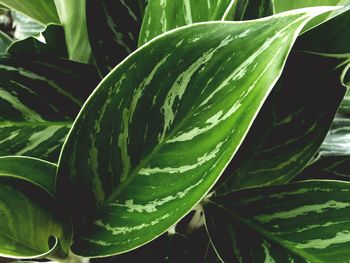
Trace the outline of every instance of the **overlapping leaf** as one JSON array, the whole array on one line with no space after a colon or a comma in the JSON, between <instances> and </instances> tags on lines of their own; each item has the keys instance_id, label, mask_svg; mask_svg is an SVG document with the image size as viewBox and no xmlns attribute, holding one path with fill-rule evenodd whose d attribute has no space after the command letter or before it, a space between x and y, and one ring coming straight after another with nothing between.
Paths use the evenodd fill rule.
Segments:
<instances>
[{"instance_id":1,"label":"overlapping leaf","mask_svg":"<svg viewBox=\"0 0 350 263\"><path fill-rule=\"evenodd\" d=\"M157 237L181 218L207 193L240 145L261 106L280 75L291 46L305 22L315 15L330 9L319 8L283 14L267 19L241 23L229 22L216 22L197 24L168 33L141 48L116 68L100 85L84 106L77 119L66 142L59 164L58 191L62 201L75 216L77 233L73 248L74 252L86 256L101 256L121 253L139 246Z\"/></svg>"},{"instance_id":2,"label":"overlapping leaf","mask_svg":"<svg viewBox=\"0 0 350 263\"><path fill-rule=\"evenodd\" d=\"M1 32L0 33L0 55L6 54L6 51L9 46L12 42L12 41L5 33Z\"/></svg>"},{"instance_id":3,"label":"overlapping leaf","mask_svg":"<svg viewBox=\"0 0 350 263\"><path fill-rule=\"evenodd\" d=\"M346 179L350 178L350 138L349 134L350 128L350 119L344 119L336 118L333 123L332 127L329 132L320 149L317 158L298 176L298 180L305 178L337 178Z\"/></svg>"},{"instance_id":4,"label":"overlapping leaf","mask_svg":"<svg viewBox=\"0 0 350 263\"><path fill-rule=\"evenodd\" d=\"M21 58L0 58L0 155L25 155L56 161L62 144L75 116L78 112L85 99L94 88L99 79L94 67L64 60L54 59L37 60L26 57L26 61Z\"/></svg>"},{"instance_id":5,"label":"overlapping leaf","mask_svg":"<svg viewBox=\"0 0 350 263\"><path fill-rule=\"evenodd\" d=\"M147 1L148 0L130 1L119 0L115 1L103 0L98 1L92 0L87 0L86 3L87 21L89 37L93 54L96 62L102 75L106 75L109 71L128 55L136 49L143 16Z\"/></svg>"},{"instance_id":6,"label":"overlapping leaf","mask_svg":"<svg viewBox=\"0 0 350 263\"><path fill-rule=\"evenodd\" d=\"M258 262L344 262L349 261L350 257L348 250L350 239L350 234L348 226L350 218L350 198L349 183L338 181L310 181L280 186L239 191L221 196L213 197L211 202L206 209L207 225L209 233L220 256L227 262L233 262L234 258L241 259L245 262L251 262L251 257ZM223 245L224 241L229 243Z\"/></svg>"},{"instance_id":7,"label":"overlapping leaf","mask_svg":"<svg viewBox=\"0 0 350 263\"><path fill-rule=\"evenodd\" d=\"M35 37L30 37L21 41L16 41L9 47L8 52L9 54L14 55L18 57L29 56L33 57L35 55L43 57L49 57L68 58L68 53L65 41L64 28L59 25L49 24L42 33L45 43L41 42Z\"/></svg>"},{"instance_id":8,"label":"overlapping leaf","mask_svg":"<svg viewBox=\"0 0 350 263\"><path fill-rule=\"evenodd\" d=\"M286 67L276 90L265 103L242 146L227 170L223 180L229 177L218 191L223 192L242 188L255 186L283 184L289 181L301 171L313 157L322 143L326 135L344 95L346 90L342 83L340 78L343 68L336 69L341 60L332 58L322 57L316 55L300 53L292 53L287 62ZM318 98L314 99L317 92Z\"/></svg>"},{"instance_id":9,"label":"overlapping leaf","mask_svg":"<svg viewBox=\"0 0 350 263\"><path fill-rule=\"evenodd\" d=\"M13 178L0 176L0 230L0 255L5 257L22 258L49 257L63 257L67 256L71 239L71 228L69 220L61 213L62 209L50 195L40 188L28 182Z\"/></svg>"},{"instance_id":10,"label":"overlapping leaf","mask_svg":"<svg viewBox=\"0 0 350 263\"><path fill-rule=\"evenodd\" d=\"M153 38L172 29L198 22L221 20L223 17L232 0L210 0L206 1L200 0L180 0L176 1L170 0L149 0L141 30L138 43L141 45L147 42Z\"/></svg>"},{"instance_id":11,"label":"overlapping leaf","mask_svg":"<svg viewBox=\"0 0 350 263\"><path fill-rule=\"evenodd\" d=\"M75 61L86 63L90 61L91 57L91 49L89 41L88 36L86 21L86 4L85 0L54 0L57 8L61 23L65 30L65 35L69 56L69 58Z\"/></svg>"},{"instance_id":12,"label":"overlapping leaf","mask_svg":"<svg viewBox=\"0 0 350 263\"><path fill-rule=\"evenodd\" d=\"M54 196L56 178L56 174L57 166L51 163L38 159L28 157L10 156L0 157L0 177L11 177L28 181L44 189L53 196Z\"/></svg>"},{"instance_id":13,"label":"overlapping leaf","mask_svg":"<svg viewBox=\"0 0 350 263\"><path fill-rule=\"evenodd\" d=\"M224 20L229 20L240 21L254 19L272 15L274 14L274 5L273 0L236 0L231 2L231 4L226 11L223 17Z\"/></svg>"},{"instance_id":14,"label":"overlapping leaf","mask_svg":"<svg viewBox=\"0 0 350 263\"><path fill-rule=\"evenodd\" d=\"M0 3L11 9L18 11L29 17L34 19L40 23L44 25L51 23L59 23L59 20L55 5L54 0L29 0L31 1L25 0L0 0Z\"/></svg>"}]
</instances>

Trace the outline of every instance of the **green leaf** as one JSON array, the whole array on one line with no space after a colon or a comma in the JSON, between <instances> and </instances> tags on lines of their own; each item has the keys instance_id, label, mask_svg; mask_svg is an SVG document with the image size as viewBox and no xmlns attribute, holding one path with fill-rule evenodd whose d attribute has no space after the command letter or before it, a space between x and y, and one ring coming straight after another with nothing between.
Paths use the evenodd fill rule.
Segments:
<instances>
[{"instance_id":1,"label":"green leaf","mask_svg":"<svg viewBox=\"0 0 350 263\"><path fill-rule=\"evenodd\" d=\"M244 258L248 255L242 252L252 250L260 243L260 250L265 252L263 256L273 262L292 262L288 254L294 254L309 262L347 262L350 258L348 251L350 239L350 233L348 225L350 218L350 196L349 183L340 181L308 181L298 183L274 187L258 188L240 191L221 196L213 197L206 214L209 233L219 254L223 244L214 242L223 239L231 242L225 246L235 251L225 251L221 253L222 257L235 254ZM244 233L244 238L252 241L251 246L239 237L242 237L241 224L251 231ZM249 247L242 251L234 250L235 246L241 247L244 243ZM274 257L285 254L284 260ZM210 206L216 206L215 211L211 210ZM234 230L238 231L238 235L235 234ZM259 249L254 252L259 253Z\"/></svg>"},{"instance_id":2,"label":"green leaf","mask_svg":"<svg viewBox=\"0 0 350 263\"><path fill-rule=\"evenodd\" d=\"M4 257L17 258L42 258L46 257L57 258L63 258L68 255L71 238L71 224L68 218L62 213L62 209L52 196L37 186L27 181L13 178L13 174L9 177L5 177L1 175L0 182L0 255ZM30 173L31 167L22 167ZM35 168L32 172L38 172ZM17 177L21 177L20 173Z\"/></svg>"},{"instance_id":3,"label":"green leaf","mask_svg":"<svg viewBox=\"0 0 350 263\"><path fill-rule=\"evenodd\" d=\"M58 11L61 23L65 30L65 36L69 55L69 59L80 62L85 63L89 62L91 55L91 49L89 41L88 36L86 21L86 4L85 0L54 0Z\"/></svg>"},{"instance_id":4,"label":"green leaf","mask_svg":"<svg viewBox=\"0 0 350 263\"><path fill-rule=\"evenodd\" d=\"M46 28L42 33L42 37L45 39L45 43L41 42L37 38L33 36L23 40L14 42L8 50L8 53L17 56L31 56L36 55L40 56L53 57L68 58L68 52L66 47L64 31L63 27L59 25L49 24Z\"/></svg>"},{"instance_id":5,"label":"green leaf","mask_svg":"<svg viewBox=\"0 0 350 263\"><path fill-rule=\"evenodd\" d=\"M320 148L317 158L298 176L298 180L306 178L334 178L338 179L340 178L344 180L350 178L350 151L349 147L350 143L349 133L350 129L350 119L344 119L336 118L328 134Z\"/></svg>"},{"instance_id":6,"label":"green leaf","mask_svg":"<svg viewBox=\"0 0 350 263\"><path fill-rule=\"evenodd\" d=\"M73 120L79 111L84 101L99 81L98 74L93 66L57 59L45 59L25 57L26 58L0 58L0 155L25 155L57 162L59 151Z\"/></svg>"},{"instance_id":7,"label":"green leaf","mask_svg":"<svg viewBox=\"0 0 350 263\"><path fill-rule=\"evenodd\" d=\"M224 20L229 20L240 21L254 19L268 16L274 14L274 5L273 0L236 0L231 2L232 3L226 11L223 17Z\"/></svg>"},{"instance_id":8,"label":"green leaf","mask_svg":"<svg viewBox=\"0 0 350 263\"><path fill-rule=\"evenodd\" d=\"M339 109L339 113L349 114L350 112L350 91L348 91L343 100L341 104Z\"/></svg>"},{"instance_id":9,"label":"green leaf","mask_svg":"<svg viewBox=\"0 0 350 263\"><path fill-rule=\"evenodd\" d=\"M54 196L57 166L51 163L38 159L27 157L9 156L4 157L0 157L0 177L11 177L25 180L30 182L44 189L53 196Z\"/></svg>"},{"instance_id":10,"label":"green leaf","mask_svg":"<svg viewBox=\"0 0 350 263\"><path fill-rule=\"evenodd\" d=\"M314 156L325 138L346 90L342 83L340 78L343 68L337 68L341 61L340 59L323 57L317 55L293 52L289 58L277 87L265 103L243 144L222 178L222 182L228 178L217 191L224 192L255 186L276 185L286 183L298 175ZM318 94L317 99L314 94Z\"/></svg>"},{"instance_id":11,"label":"green leaf","mask_svg":"<svg viewBox=\"0 0 350 263\"><path fill-rule=\"evenodd\" d=\"M350 2L349 0L295 0L291 1L281 0L274 0L275 12L278 13L296 9L308 7L323 6L337 6L339 7L344 6L344 8L340 8L331 12L321 15L311 20L305 27L302 32L306 32L330 19L339 15L348 10ZM316 38L315 41L319 41ZM330 32L325 32L328 33Z\"/></svg>"},{"instance_id":12,"label":"green leaf","mask_svg":"<svg viewBox=\"0 0 350 263\"><path fill-rule=\"evenodd\" d=\"M0 0L0 3L9 8L17 11L22 13L27 16L32 18L38 22L44 25L51 23L59 23L59 20L54 2L54 0Z\"/></svg>"},{"instance_id":13,"label":"green leaf","mask_svg":"<svg viewBox=\"0 0 350 263\"><path fill-rule=\"evenodd\" d=\"M329 8L317 8L284 14L266 19L247 22L212 22L196 24L167 33L139 49L111 72L98 87L83 108L73 126L60 158L57 190L63 204L75 215L77 234L72 250L79 255L95 257L122 253L142 245L158 236L178 221L195 206L214 184L240 145L261 106L280 75L287 56L295 39L307 20Z\"/></svg>"},{"instance_id":14,"label":"green leaf","mask_svg":"<svg viewBox=\"0 0 350 263\"><path fill-rule=\"evenodd\" d=\"M172 29L198 22L210 21L222 19L226 10L232 1L233 0L210 0L206 1L196 0L164 0L166 1L158 0L149 0L146 10L145 16L143 20L142 26L138 42L140 46L157 36Z\"/></svg>"},{"instance_id":15,"label":"green leaf","mask_svg":"<svg viewBox=\"0 0 350 263\"><path fill-rule=\"evenodd\" d=\"M261 263L270 262L274 263L291 262L306 263L306 261L292 252L280 246L278 243L266 238L253 228L246 225L238 220L227 211L225 209L214 204L208 203L205 208L206 227L211 239L212 244L214 244L216 253L220 259L216 262L248 262Z\"/></svg>"},{"instance_id":16,"label":"green leaf","mask_svg":"<svg viewBox=\"0 0 350 263\"><path fill-rule=\"evenodd\" d=\"M10 38L4 33L0 31L0 55L6 54L6 51L8 47L9 47L12 42L11 38Z\"/></svg>"},{"instance_id":17,"label":"green leaf","mask_svg":"<svg viewBox=\"0 0 350 263\"><path fill-rule=\"evenodd\" d=\"M43 31L45 27L32 19L18 12L10 12L13 19L13 26L15 27L14 34L14 39L20 40L33 36L40 38L40 35L42 31Z\"/></svg>"},{"instance_id":18,"label":"green leaf","mask_svg":"<svg viewBox=\"0 0 350 263\"><path fill-rule=\"evenodd\" d=\"M347 6L347 11L332 19L328 21L314 29L307 32L301 37L296 48L301 50L305 50L313 52L317 52L326 54L339 55L344 55L349 56L350 50L349 44L350 42L350 30L348 25L350 24L350 5Z\"/></svg>"},{"instance_id":19,"label":"green leaf","mask_svg":"<svg viewBox=\"0 0 350 263\"><path fill-rule=\"evenodd\" d=\"M87 0L86 5L87 11L87 21L89 37L93 54L101 75L105 75L111 71L116 65L137 48L137 43L143 15L147 0L134 1L130 1L127 3L123 0L112 1L102 0L98 1L92 0Z\"/></svg>"}]
</instances>

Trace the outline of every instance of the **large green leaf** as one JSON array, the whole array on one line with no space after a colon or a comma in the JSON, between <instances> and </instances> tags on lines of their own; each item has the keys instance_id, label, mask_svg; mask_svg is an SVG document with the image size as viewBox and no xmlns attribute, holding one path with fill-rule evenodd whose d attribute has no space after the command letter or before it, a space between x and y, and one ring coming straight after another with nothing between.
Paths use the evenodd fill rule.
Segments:
<instances>
[{"instance_id":1,"label":"large green leaf","mask_svg":"<svg viewBox=\"0 0 350 263\"><path fill-rule=\"evenodd\" d=\"M317 8L283 14L267 19L244 22L219 22L199 23L170 32L144 46L130 56L107 76L83 107L71 131L61 155L59 166L58 191L62 201L75 217L77 233L73 247L75 253L86 256L101 256L121 253L139 246L159 236L194 207L216 181L240 145L261 106L280 75L287 56L295 39L307 20L329 8Z\"/></svg>"},{"instance_id":2,"label":"large green leaf","mask_svg":"<svg viewBox=\"0 0 350 263\"><path fill-rule=\"evenodd\" d=\"M286 183L300 173L316 153L328 132L338 108L346 91L340 78L343 68L337 68L341 60L333 58L323 57L311 54L297 53L291 53L277 88L265 103L243 144L222 178L230 177L217 191L225 192L247 187L267 185L273 185ZM317 99L314 94L318 94Z\"/></svg>"},{"instance_id":3,"label":"large green leaf","mask_svg":"<svg viewBox=\"0 0 350 263\"><path fill-rule=\"evenodd\" d=\"M9 8L20 12L29 17L30 17L44 25L51 23L59 23L59 20L55 5L53 0L0 0L0 3Z\"/></svg>"},{"instance_id":4,"label":"large green leaf","mask_svg":"<svg viewBox=\"0 0 350 263\"><path fill-rule=\"evenodd\" d=\"M42 258L40 257L62 258L66 257L69 251L69 247L71 242L71 225L69 219L62 213L62 209L53 198L52 196L37 186L27 181L13 178L13 174L9 177L0 174L0 256L15 258ZM30 171L30 167L22 167L29 173L36 172L36 170Z\"/></svg>"},{"instance_id":5,"label":"large green leaf","mask_svg":"<svg viewBox=\"0 0 350 263\"><path fill-rule=\"evenodd\" d=\"M149 0L149 1L143 21L138 43L139 43L139 46L147 42L153 38L172 29L198 22L221 20L223 17L232 0L210 0L206 1L200 0Z\"/></svg>"},{"instance_id":6,"label":"large green leaf","mask_svg":"<svg viewBox=\"0 0 350 263\"><path fill-rule=\"evenodd\" d=\"M89 41L88 36L86 21L86 4L85 0L54 0L58 11L61 23L65 30L65 34L68 51L70 59L80 62L85 63L89 62L91 55L91 49Z\"/></svg>"},{"instance_id":7,"label":"large green leaf","mask_svg":"<svg viewBox=\"0 0 350 263\"><path fill-rule=\"evenodd\" d=\"M226 259L235 255L244 259L250 256L247 252L254 250L252 254L257 256L257 262L293 262L292 258L297 262L348 262L350 258L349 250L350 234L349 228L350 212L350 200L349 183L340 181L309 181L286 185L264 188L259 188L234 192L226 195L214 197L210 201L206 215L209 233L215 246L221 257ZM296 260L295 256L298 256L305 260ZM247 232L242 231L241 225L246 228ZM222 244L223 240L231 243ZM230 258L228 262L232 262L234 258ZM243 243L246 247L242 249ZM253 262L248 260L242 262ZM248 244L247 240L252 241Z\"/></svg>"},{"instance_id":8,"label":"large green leaf","mask_svg":"<svg viewBox=\"0 0 350 263\"><path fill-rule=\"evenodd\" d=\"M19 58L0 58L0 155L26 155L56 161L62 144L75 116L78 112L85 99L93 89L99 80L95 67L58 59L43 59L24 57L27 59Z\"/></svg>"},{"instance_id":9,"label":"large green leaf","mask_svg":"<svg viewBox=\"0 0 350 263\"><path fill-rule=\"evenodd\" d=\"M112 1L106 0L94 1L96 0L87 0L86 3L87 21L89 37L93 54L101 74L105 75L122 60L137 48L137 43L143 15L147 0L132 1L126 2L123 0Z\"/></svg>"},{"instance_id":10,"label":"large green leaf","mask_svg":"<svg viewBox=\"0 0 350 263\"><path fill-rule=\"evenodd\" d=\"M53 196L54 196L56 178L56 174L57 166L51 163L38 159L27 157L9 156L4 157L0 157L0 177L11 177L26 180L44 189Z\"/></svg>"}]
</instances>

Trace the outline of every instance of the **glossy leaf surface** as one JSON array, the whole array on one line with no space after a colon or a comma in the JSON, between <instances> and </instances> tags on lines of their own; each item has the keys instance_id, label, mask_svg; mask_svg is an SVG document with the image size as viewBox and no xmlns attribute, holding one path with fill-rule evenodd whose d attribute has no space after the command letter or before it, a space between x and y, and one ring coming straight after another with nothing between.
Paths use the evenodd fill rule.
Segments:
<instances>
[{"instance_id":1,"label":"glossy leaf surface","mask_svg":"<svg viewBox=\"0 0 350 263\"><path fill-rule=\"evenodd\" d=\"M223 192L232 191L242 188L266 185L276 185L286 183L298 175L314 156L325 138L340 104L347 89L342 85L341 76L343 68L335 69L343 60L302 53L292 53L288 60L284 71L276 88L264 105L243 144L227 170L223 179L228 176L229 178L218 191ZM315 101L315 93L319 95Z\"/></svg>"},{"instance_id":2,"label":"glossy leaf surface","mask_svg":"<svg viewBox=\"0 0 350 263\"><path fill-rule=\"evenodd\" d=\"M259 21L243 22L215 22L198 24L176 30L156 39L137 51L107 76L84 106L74 125L63 150L59 164L58 191L62 201L75 216L78 232L73 248L74 253L86 256L99 256L117 254L133 249L157 237L175 223L197 204L215 182L240 145L261 106L280 75L287 56L295 39L305 22L315 15L328 9L321 8L288 13Z\"/></svg>"},{"instance_id":3,"label":"glossy leaf surface","mask_svg":"<svg viewBox=\"0 0 350 263\"><path fill-rule=\"evenodd\" d=\"M231 225L227 225L228 229L235 225L234 220L236 220L264 238L268 242L272 241L273 245L263 242L261 244L265 251L265 256L274 258L275 244L280 246L279 249L283 249L286 256L284 260L273 259L277 262L291 262L287 253L295 254L309 262L347 262L350 258L348 248L350 240L350 233L348 229L348 223L350 219L350 196L349 183L340 181L307 181L287 185L246 190L235 192L225 195L212 198L213 205L221 208L224 212L219 220L225 220L225 213L229 212L234 219ZM220 239L220 234L226 235L231 233L225 230L220 232L210 231L213 240L216 238ZM217 227L224 227L223 225L219 225L214 221ZM218 243L213 244L217 247L222 245ZM254 239L254 235L247 238ZM236 239L238 243L241 241Z\"/></svg>"},{"instance_id":4,"label":"glossy leaf surface","mask_svg":"<svg viewBox=\"0 0 350 263\"><path fill-rule=\"evenodd\" d=\"M87 21L89 37L93 54L101 74L105 75L111 71L116 65L137 48L137 43L144 13L144 9L146 8L147 0L132 1L116 0L118 1L102 0L98 1L92 0L87 0L86 3Z\"/></svg>"},{"instance_id":5,"label":"glossy leaf surface","mask_svg":"<svg viewBox=\"0 0 350 263\"><path fill-rule=\"evenodd\" d=\"M221 20L223 17L232 0L210 0L206 1L200 0L179 0L175 1L171 0L149 0L142 26L139 39L139 46L147 42L153 38L172 29L198 22Z\"/></svg>"}]
</instances>

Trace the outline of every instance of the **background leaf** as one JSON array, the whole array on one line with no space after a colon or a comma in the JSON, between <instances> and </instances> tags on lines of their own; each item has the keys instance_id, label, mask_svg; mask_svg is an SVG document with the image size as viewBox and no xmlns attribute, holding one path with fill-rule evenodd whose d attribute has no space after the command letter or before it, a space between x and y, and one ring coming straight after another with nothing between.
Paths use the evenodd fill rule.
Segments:
<instances>
[{"instance_id":1,"label":"background leaf","mask_svg":"<svg viewBox=\"0 0 350 263\"><path fill-rule=\"evenodd\" d=\"M241 241L242 234L234 237L236 233L231 230L236 229L242 224L252 231L245 233L245 239L253 240L252 245L246 248L248 251L259 245L256 241L260 241L260 251L265 252L260 258L278 262L292 262L290 253L297 255L309 262L345 262L349 260L348 246L350 241L350 233L348 229L348 223L350 219L350 201L349 183L338 181L309 181L280 186L261 188L240 191L212 198L213 204L209 204L209 210L206 216L210 218L207 222L210 235L219 253L222 243L215 243L215 241L226 240L231 242L225 248L241 247L242 243L248 245L245 240ZM226 251L221 254L224 259L227 254L235 254L242 258L246 258L245 250ZM210 206L217 206L216 210L221 209L222 213L210 211ZM233 219L230 224L223 225L223 222L228 223L229 218ZM261 236L260 240L256 238L257 234ZM278 255L286 255L281 259ZM256 262L266 262L261 259ZM233 243L236 239L237 244ZM255 253L259 253L258 249Z\"/></svg>"},{"instance_id":2,"label":"background leaf","mask_svg":"<svg viewBox=\"0 0 350 263\"><path fill-rule=\"evenodd\" d=\"M40 188L26 181L9 177L5 177L0 175L0 226L1 230L0 235L0 255L5 257L18 258L55 257L66 257L68 253L71 240L71 228L69 219L65 217L57 203L50 195Z\"/></svg>"},{"instance_id":3,"label":"background leaf","mask_svg":"<svg viewBox=\"0 0 350 263\"><path fill-rule=\"evenodd\" d=\"M57 59L35 59L27 57L25 59L11 57L13 58L0 58L0 155L24 155L41 158L52 161L56 161L62 144L69 129L75 117L84 101L99 81L98 75L94 67L69 61Z\"/></svg>"},{"instance_id":4,"label":"background leaf","mask_svg":"<svg viewBox=\"0 0 350 263\"><path fill-rule=\"evenodd\" d=\"M254 19L272 15L274 14L274 5L273 0L236 0L232 1L229 7L226 11L223 17L224 20L228 20L239 21Z\"/></svg>"},{"instance_id":5,"label":"background leaf","mask_svg":"<svg viewBox=\"0 0 350 263\"><path fill-rule=\"evenodd\" d=\"M179 0L175 1L171 0L167 0L163 1L159 0L149 0L142 26L138 42L140 46L155 37L172 29L198 22L221 20L225 12L232 0L219 0L221 1L213 0L204 1L198 0Z\"/></svg>"},{"instance_id":6,"label":"background leaf","mask_svg":"<svg viewBox=\"0 0 350 263\"><path fill-rule=\"evenodd\" d=\"M334 121L332 126L320 149L317 158L295 179L298 180L312 178L319 178L340 179L345 180L350 178L350 151L349 147L350 143L350 138L349 134L350 126L350 119L344 119L336 118Z\"/></svg>"},{"instance_id":7,"label":"background leaf","mask_svg":"<svg viewBox=\"0 0 350 263\"><path fill-rule=\"evenodd\" d=\"M145 7L146 9L147 0L132 1L126 2L123 0L112 1L104 0L97 1L93 0L87 0L86 3L87 21L89 37L93 54L101 75L105 75L122 60L137 48L137 44L139 33L141 26Z\"/></svg>"},{"instance_id":8,"label":"background leaf","mask_svg":"<svg viewBox=\"0 0 350 263\"><path fill-rule=\"evenodd\" d=\"M12 42L12 40L4 33L0 31L0 55L5 54L6 54L6 51L9 46Z\"/></svg>"},{"instance_id":9,"label":"background leaf","mask_svg":"<svg viewBox=\"0 0 350 263\"><path fill-rule=\"evenodd\" d=\"M56 174L57 166L51 163L38 159L26 157L7 156L5 157L0 157L0 176L11 177L20 179L28 181L44 189L53 196L54 196L56 178Z\"/></svg>"},{"instance_id":10,"label":"background leaf","mask_svg":"<svg viewBox=\"0 0 350 263\"><path fill-rule=\"evenodd\" d=\"M88 36L86 21L86 4L85 0L54 0L58 11L61 23L65 30L65 35L69 56L69 58L75 61L86 63L90 61L91 57L91 49L89 41Z\"/></svg>"},{"instance_id":11,"label":"background leaf","mask_svg":"<svg viewBox=\"0 0 350 263\"><path fill-rule=\"evenodd\" d=\"M284 184L297 176L315 155L327 134L339 106L346 91L346 87L342 86L340 77L344 68L336 68L342 60L334 58L322 57L317 55L293 52L288 60L284 71L276 88L264 105L243 144L222 178L223 185L216 191L225 192L247 187Z\"/></svg>"},{"instance_id":12,"label":"background leaf","mask_svg":"<svg viewBox=\"0 0 350 263\"><path fill-rule=\"evenodd\" d=\"M28 1L18 0L0 0L1 4L11 9L18 11L44 25L51 23L59 23L59 20L55 5L53 0L32 0Z\"/></svg>"},{"instance_id":13,"label":"background leaf","mask_svg":"<svg viewBox=\"0 0 350 263\"><path fill-rule=\"evenodd\" d=\"M36 56L34 55L49 57L68 58L68 53L66 45L65 40L64 30L62 26L59 25L49 24L42 33L42 37L45 41L45 43L41 42L35 37L29 37L21 41L17 41L12 44L8 51L9 54L17 56Z\"/></svg>"},{"instance_id":14,"label":"background leaf","mask_svg":"<svg viewBox=\"0 0 350 263\"><path fill-rule=\"evenodd\" d=\"M300 30L308 19L328 9L311 9L307 13L297 11L265 19L242 23L228 22L215 22L192 25L164 35L141 48L116 68L100 85L84 106L74 125L63 150L59 164L58 191L62 201L75 216L77 233L72 250L79 255L95 257L122 253L137 247L157 237L175 223L195 206L215 182L240 145L261 106L280 75L287 55Z\"/></svg>"}]
</instances>

